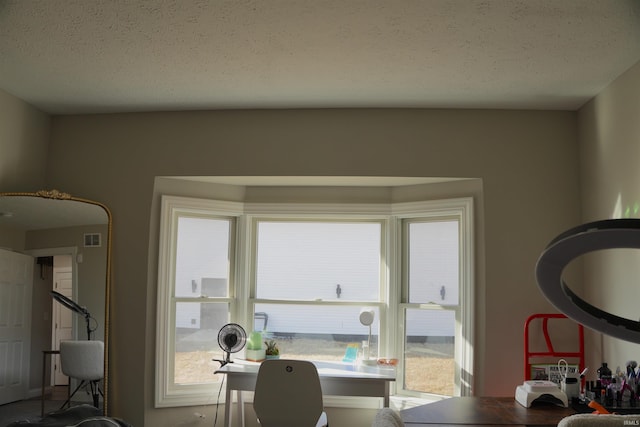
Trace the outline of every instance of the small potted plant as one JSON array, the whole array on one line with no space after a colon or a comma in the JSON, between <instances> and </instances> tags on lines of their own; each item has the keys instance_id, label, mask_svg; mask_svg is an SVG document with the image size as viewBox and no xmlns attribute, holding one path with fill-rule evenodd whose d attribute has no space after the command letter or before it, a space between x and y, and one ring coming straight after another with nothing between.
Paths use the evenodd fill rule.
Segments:
<instances>
[{"instance_id":1,"label":"small potted plant","mask_svg":"<svg viewBox=\"0 0 640 427\"><path fill-rule=\"evenodd\" d=\"M280 353L279 349L275 340L271 339L272 340L265 341L266 349L265 351L267 360L268 359L278 359L280 354Z\"/></svg>"}]
</instances>

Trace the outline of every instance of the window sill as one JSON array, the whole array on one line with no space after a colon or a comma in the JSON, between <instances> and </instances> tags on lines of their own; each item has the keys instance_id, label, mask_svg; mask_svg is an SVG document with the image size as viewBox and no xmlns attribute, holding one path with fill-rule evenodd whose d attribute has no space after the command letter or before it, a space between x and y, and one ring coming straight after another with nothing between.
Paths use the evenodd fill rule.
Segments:
<instances>
[{"instance_id":1,"label":"window sill","mask_svg":"<svg viewBox=\"0 0 640 427\"><path fill-rule=\"evenodd\" d=\"M419 397L407 396L395 395L390 397L390 407L399 411L439 401L448 398L446 397Z\"/></svg>"}]
</instances>

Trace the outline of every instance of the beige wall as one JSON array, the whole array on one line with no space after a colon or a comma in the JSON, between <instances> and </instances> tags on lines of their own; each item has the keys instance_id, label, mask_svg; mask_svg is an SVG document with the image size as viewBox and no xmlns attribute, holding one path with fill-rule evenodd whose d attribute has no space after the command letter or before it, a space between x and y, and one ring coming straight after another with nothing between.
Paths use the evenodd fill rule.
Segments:
<instances>
[{"instance_id":1,"label":"beige wall","mask_svg":"<svg viewBox=\"0 0 640 427\"><path fill-rule=\"evenodd\" d=\"M264 176L273 175L454 177L469 177L482 179L484 231L477 255L476 394L512 396L516 385L522 382L522 327L528 314L552 310L538 290L532 274L537 257L551 238L579 221L578 146L575 112L435 110L366 110L226 111L70 116L53 117L48 185L108 204L113 214L114 283L112 304L111 412L138 426L168 426L193 420L193 408L153 409L153 375L155 356L155 285L150 272L157 271L157 254L148 249L158 230L151 209L155 176L188 175Z\"/></svg>"},{"instance_id":2,"label":"beige wall","mask_svg":"<svg viewBox=\"0 0 640 427\"><path fill-rule=\"evenodd\" d=\"M579 111L579 126L581 149L582 214L584 222L603 219L627 217L640 218L640 100L640 62L621 76L605 90ZM637 250L609 251L601 257L590 257L589 262L585 262L585 285L588 291L586 298L592 303L612 313L634 320L639 318L638 302L640 298L638 279L640 275L640 255ZM596 367L605 360L614 370L618 365L623 368L627 360L638 360L640 349L638 345L592 333L589 365Z\"/></svg>"},{"instance_id":3,"label":"beige wall","mask_svg":"<svg viewBox=\"0 0 640 427\"><path fill-rule=\"evenodd\" d=\"M39 111L28 104L4 91L0 90L0 192L13 191L33 191L42 189L45 183L50 125L51 120L49 116Z\"/></svg>"},{"instance_id":4,"label":"beige wall","mask_svg":"<svg viewBox=\"0 0 640 427\"><path fill-rule=\"evenodd\" d=\"M25 241L25 232L23 231L14 230L13 228L5 226L0 226L0 248L16 251L21 251L24 249Z\"/></svg>"}]
</instances>

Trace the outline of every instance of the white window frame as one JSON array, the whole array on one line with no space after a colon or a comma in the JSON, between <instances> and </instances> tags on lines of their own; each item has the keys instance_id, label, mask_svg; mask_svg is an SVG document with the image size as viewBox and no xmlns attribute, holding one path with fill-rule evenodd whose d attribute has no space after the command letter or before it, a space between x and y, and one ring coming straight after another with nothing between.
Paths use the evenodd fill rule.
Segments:
<instances>
[{"instance_id":1,"label":"white window frame","mask_svg":"<svg viewBox=\"0 0 640 427\"><path fill-rule=\"evenodd\" d=\"M473 198L461 198L424 202L394 204L394 215L396 219L396 233L402 236L404 232L402 228L405 220L420 219L437 221L451 219L457 220L459 225L459 304L455 307L446 307L447 310L454 311L456 319L454 353L455 351L454 396L469 396L473 394L473 375L474 313L474 265ZM407 262L401 267L396 269L399 293L399 303L389 306L397 309L398 326L402 329L398 336L395 345L399 355L404 350L405 326L405 314L407 309L416 308L443 309L435 304L408 303L408 279ZM434 399L440 396L427 393L405 390L404 377L396 380L396 394L401 395ZM403 246L396 247L396 259L402 259ZM399 238L397 242L404 242L406 238ZM401 366L401 373L405 367Z\"/></svg>"},{"instance_id":2,"label":"white window frame","mask_svg":"<svg viewBox=\"0 0 640 427\"><path fill-rule=\"evenodd\" d=\"M205 218L238 217L242 211L242 205L237 203L169 196L162 196L161 203L160 237L159 244L157 323L156 336L155 407L172 407L210 404L215 403L216 392L220 387L219 383L181 385L173 382L175 343L175 306L173 297L175 270L175 246L178 218L183 215L198 216ZM239 287L232 285L235 280L233 271L230 271L229 294L227 298L215 298L216 302L225 302L229 304L230 318L235 318L235 289ZM235 242L230 241L231 249L235 248Z\"/></svg>"},{"instance_id":3,"label":"white window frame","mask_svg":"<svg viewBox=\"0 0 640 427\"><path fill-rule=\"evenodd\" d=\"M162 195L158 267L158 293L155 407L191 406L216 403L221 384L216 383L178 386L169 382L171 369L173 348L169 339L172 327L170 313L171 282L174 266L169 260L175 259L171 243L172 222L179 212L236 217L236 228L234 286L231 282L229 299L231 320L245 324L253 324L252 304L262 301L255 299L255 260L252 248L255 237L254 224L256 219L274 218L330 220L367 220L383 221L382 244L382 263L380 305L380 351L386 354L401 354L404 334L397 335L398 327L404 328L402 289L403 274L401 262L402 220L407 218L456 217L460 222L460 314L456 318L456 371L466 373L455 377L455 395L472 395L474 332L473 324L474 310L473 201L472 197L421 202L369 204L277 203L249 203L227 202ZM326 399L327 406L372 408L371 399L357 398ZM416 397L416 393L404 392L401 387L392 387L398 396ZM420 392L419 397L429 397Z\"/></svg>"}]
</instances>

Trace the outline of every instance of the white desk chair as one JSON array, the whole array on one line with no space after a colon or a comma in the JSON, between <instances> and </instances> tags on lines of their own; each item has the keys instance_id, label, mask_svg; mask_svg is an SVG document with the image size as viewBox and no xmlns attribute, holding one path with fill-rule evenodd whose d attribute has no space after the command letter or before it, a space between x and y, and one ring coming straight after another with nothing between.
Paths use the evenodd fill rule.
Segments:
<instances>
[{"instance_id":1,"label":"white desk chair","mask_svg":"<svg viewBox=\"0 0 640 427\"><path fill-rule=\"evenodd\" d=\"M60 341L60 353L61 369L64 374L70 377L80 380L79 385L69 397L62 407L70 403L71 399L82 386L90 385L93 402L95 407L99 406L99 397L102 393L99 387L99 382L104 376L104 343L101 341Z\"/></svg>"},{"instance_id":2,"label":"white desk chair","mask_svg":"<svg viewBox=\"0 0 640 427\"><path fill-rule=\"evenodd\" d=\"M317 369L313 363L300 360L273 359L264 361L259 368L255 390L253 406L261 426L266 427L319 427L328 425L326 414L323 407L322 391Z\"/></svg>"}]
</instances>

